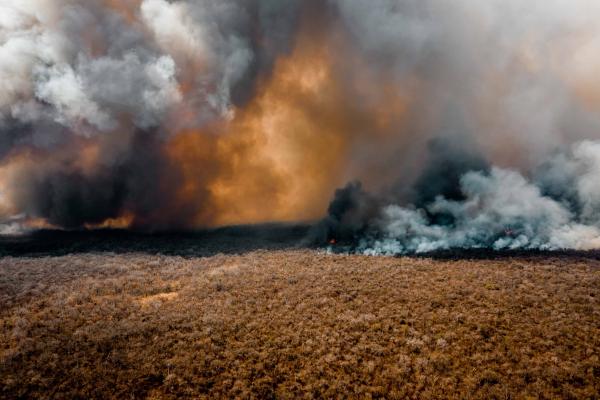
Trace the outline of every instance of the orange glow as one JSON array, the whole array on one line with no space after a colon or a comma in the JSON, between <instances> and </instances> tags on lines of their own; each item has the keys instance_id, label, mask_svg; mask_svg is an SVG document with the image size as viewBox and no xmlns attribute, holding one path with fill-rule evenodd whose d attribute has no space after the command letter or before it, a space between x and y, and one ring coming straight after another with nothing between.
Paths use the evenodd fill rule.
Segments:
<instances>
[{"instance_id":1,"label":"orange glow","mask_svg":"<svg viewBox=\"0 0 600 400\"><path fill-rule=\"evenodd\" d=\"M134 215L130 213L126 213L123 216L115 218L110 218L98 224L85 224L85 228L90 230L97 229L125 229L131 227L135 219Z\"/></svg>"},{"instance_id":2,"label":"orange glow","mask_svg":"<svg viewBox=\"0 0 600 400\"><path fill-rule=\"evenodd\" d=\"M136 14L139 7L141 3L141 0L104 0L105 4L110 8L121 15L130 23L134 23L136 19Z\"/></svg>"},{"instance_id":3,"label":"orange glow","mask_svg":"<svg viewBox=\"0 0 600 400\"><path fill-rule=\"evenodd\" d=\"M31 229L39 230L40 229L59 229L59 227L53 225L44 219L40 218L30 218L26 220L25 219L24 225L26 228Z\"/></svg>"},{"instance_id":4,"label":"orange glow","mask_svg":"<svg viewBox=\"0 0 600 400\"><path fill-rule=\"evenodd\" d=\"M340 77L339 57L347 43L338 43L334 54L328 46L335 45L317 38L324 33L307 26L298 35L292 52L277 59L270 74L260 78L250 100L233 108L230 118L223 118L209 124L197 125L198 114L201 110L195 101L184 101L167 115L161 128L167 132L159 146L166 157L164 170L155 183L159 193L168 193L168 204L157 204L155 210L145 210L145 216L138 215L125 204L119 213L100 223L86 224L85 228L166 227L201 227L276 221L311 221L323 216L334 189L354 177L351 166L354 151L365 146L388 147L392 151L403 139L404 133L399 129L410 114L411 102L417 87L416 83L381 85L389 77L371 75L363 60L349 52L346 61L354 63L352 77ZM118 157L119 148L130 146L131 132L116 131L73 141L64 149L48 154L26 153L16 167L45 163L59 170L66 168L90 177L102 167L106 157ZM181 94L187 100L195 96L197 75L204 67L199 57L184 64L177 76ZM106 0L111 7L126 15L134 10L135 1L124 3ZM374 169L361 172L378 177L385 166L374 156Z\"/></svg>"},{"instance_id":5,"label":"orange glow","mask_svg":"<svg viewBox=\"0 0 600 400\"><path fill-rule=\"evenodd\" d=\"M176 134L167 146L168 154L182 170L185 184L180 188L177 198L184 205L196 201L195 225L219 225L273 221L313 220L322 216L334 188L348 178L342 174L353 144L362 137L371 140L385 140L391 130L407 112L407 99L396 92L379 93L378 102L366 112L358 108L334 75L334 63L328 48L307 34L301 36L294 52L289 56L278 60L271 77L260 85L252 102L234 110L234 118L206 128L204 131L190 130ZM367 91L367 81L358 90ZM183 119L190 112L183 109Z\"/></svg>"}]
</instances>

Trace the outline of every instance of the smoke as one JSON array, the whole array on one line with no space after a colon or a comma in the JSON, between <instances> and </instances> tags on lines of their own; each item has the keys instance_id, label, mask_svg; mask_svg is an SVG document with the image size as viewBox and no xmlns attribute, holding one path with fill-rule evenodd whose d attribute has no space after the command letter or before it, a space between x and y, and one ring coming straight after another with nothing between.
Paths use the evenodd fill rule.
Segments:
<instances>
[{"instance_id":1,"label":"smoke","mask_svg":"<svg viewBox=\"0 0 600 400\"><path fill-rule=\"evenodd\" d=\"M0 1L0 150L3 166L2 193L4 212L44 220L50 225L71 228L96 225L112 219L136 227L162 229L214 224L219 202L210 196L210 187L229 167L227 158L242 157L251 150L240 144L227 155L210 154L224 139L216 138L216 124L227 123L253 96L258 80L270 73L276 58L290 50L297 23L298 7L295 1L270 2L133 0L122 2L106 0L30 0L20 2ZM207 154L191 154L199 171L185 183L186 167L172 157L173 140L193 131L200 136ZM191 185L196 186L187 199L185 193Z\"/></svg>"},{"instance_id":2,"label":"smoke","mask_svg":"<svg viewBox=\"0 0 600 400\"><path fill-rule=\"evenodd\" d=\"M599 243L597 176L598 124L597 84L589 79L589 68L599 63L589 50L597 47L600 32L591 20L600 10L593 2L506 2L487 2L385 1L370 3L359 1L338 1L338 6L349 33L357 43L358 51L371 61L371 66L400 87L407 81L416 83L419 90L411 96L413 114L407 124L398 127L412 139L399 154L396 169L389 168L387 185L374 185L370 195L359 185L352 185L337 193L331 205L340 204L340 198L367 199L376 206L365 213L362 201L347 202L342 214L330 208L328 217L319 224L318 237L334 242L343 237L344 248L368 254L401 254L455 248L533 249L596 248ZM412 162L404 159L418 153Z\"/></svg>"},{"instance_id":3,"label":"smoke","mask_svg":"<svg viewBox=\"0 0 600 400\"><path fill-rule=\"evenodd\" d=\"M489 1L391 0L266 1L260 0L32 0L16 1L0 0L0 215L11 228L16 224L70 228L118 226L140 229L174 229L272 221L314 221L328 215L315 229L315 240L322 243L332 240L366 253L404 253L456 247L531 248L594 248L600 199L595 183L600 163L600 88L595 73L600 67L600 4L592 0L493 0Z\"/></svg>"},{"instance_id":4,"label":"smoke","mask_svg":"<svg viewBox=\"0 0 600 400\"><path fill-rule=\"evenodd\" d=\"M528 179L515 170L492 167L488 170L468 170L458 175L463 165L438 170L435 176L426 168L424 175L441 191L432 198L430 188L423 186L421 178L414 190L425 189L425 195L417 198L427 200L418 205L381 198L377 201L361 190L360 184L353 184L338 192L329 210L330 217L321 222L320 227L329 236L335 238L349 228L352 235L343 237L352 250L368 254L392 254L419 253L458 248L529 249L555 250L560 249L592 249L600 246L600 227L598 216L600 205L596 183L600 178L600 142L585 141L576 144L567 152L555 154L540 167L535 177ZM444 176L459 177L458 192L444 192L445 186L436 185ZM379 207L365 215L362 204L368 198Z\"/></svg>"}]
</instances>

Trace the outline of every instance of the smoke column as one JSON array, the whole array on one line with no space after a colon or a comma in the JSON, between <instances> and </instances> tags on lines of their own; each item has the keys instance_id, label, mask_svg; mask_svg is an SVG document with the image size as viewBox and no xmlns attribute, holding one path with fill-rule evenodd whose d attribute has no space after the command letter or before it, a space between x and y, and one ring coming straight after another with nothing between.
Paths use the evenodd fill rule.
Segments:
<instances>
[{"instance_id":1,"label":"smoke column","mask_svg":"<svg viewBox=\"0 0 600 400\"><path fill-rule=\"evenodd\" d=\"M119 227L150 230L181 229L271 221L320 221L313 232L316 242L336 241L368 254L398 254L458 247L586 249L600 246L600 84L595 74L600 68L600 3L593 0L454 0L327 0L178 0L0 0L0 213L5 233L28 227L90 228Z\"/></svg>"}]
</instances>

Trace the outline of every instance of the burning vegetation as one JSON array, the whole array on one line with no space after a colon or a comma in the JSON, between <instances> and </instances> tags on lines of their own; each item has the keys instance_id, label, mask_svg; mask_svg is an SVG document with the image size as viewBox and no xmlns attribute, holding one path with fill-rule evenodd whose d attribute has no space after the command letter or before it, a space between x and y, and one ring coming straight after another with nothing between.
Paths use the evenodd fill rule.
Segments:
<instances>
[{"instance_id":1,"label":"burning vegetation","mask_svg":"<svg viewBox=\"0 0 600 400\"><path fill-rule=\"evenodd\" d=\"M598 247L600 196L594 186L600 172L597 69L600 7L591 1L492 1L484 3L462 0L450 6L435 0L422 2L385 0L374 5L364 0L300 1L177 1L153 0L107 1L32 0L1 5L0 34L0 212L3 232L16 232L28 227L85 228L118 227L149 231L201 228L268 221L315 221L321 219L335 189L355 180L363 183L353 202L340 211L335 197L317 236L321 244L351 242L356 250L371 254L419 252L457 247L585 249Z\"/></svg>"}]
</instances>

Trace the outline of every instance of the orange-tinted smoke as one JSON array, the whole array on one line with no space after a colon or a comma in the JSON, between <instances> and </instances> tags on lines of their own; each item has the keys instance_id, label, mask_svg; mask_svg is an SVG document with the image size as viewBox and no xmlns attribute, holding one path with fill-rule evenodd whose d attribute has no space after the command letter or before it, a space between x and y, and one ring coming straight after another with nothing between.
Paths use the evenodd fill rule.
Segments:
<instances>
[{"instance_id":1,"label":"orange-tinted smoke","mask_svg":"<svg viewBox=\"0 0 600 400\"><path fill-rule=\"evenodd\" d=\"M335 188L354 178L380 180L387 169L385 149L391 152L408 137L401 127L410 115L411 90L398 90L402 86L385 75L375 76L343 36L330 31L307 19L302 25L291 52L277 59L271 72L261 78L250 101L234 108L232 117L195 128L173 131L174 127L191 125L181 121L195 121L193 102L182 101L180 108L172 111L160 129L166 131L159 143L165 156L165 174L157 178L156 187L173 192L166 195L170 200L141 216L127 206L103 222L86 223L86 228L125 227L163 229L193 228L274 221L305 221L317 219L325 215L328 203ZM32 169L41 165L59 169L69 168L90 175L111 157L111 153L127 147L133 132L117 131L75 140L60 151L22 152L12 157L0 171L12 178L12 188L19 185L14 180L20 169ZM188 63L177 72L182 96L195 96L191 80L199 63ZM135 1L125 3L104 0L114 9L127 17L135 8ZM371 159L355 160L367 152L374 149ZM18 205L8 204L5 208L18 212Z\"/></svg>"},{"instance_id":2,"label":"orange-tinted smoke","mask_svg":"<svg viewBox=\"0 0 600 400\"><path fill-rule=\"evenodd\" d=\"M380 92L365 76L363 81L356 79L357 86L350 89L338 74L336 59L340 51L331 48L331 44L307 30L301 33L293 53L277 61L271 76L261 83L253 100L243 107L237 108L232 121L223 121L208 128L178 133L167 146L169 156L183 169L185 183L177 195L182 203L193 202L200 198L206 198L205 191L209 191L210 204L199 205L194 220L196 226L252 223L271 221L303 221L323 217L334 189L345 182L354 146L394 139L403 132L396 130L398 122L406 117L408 99L393 90ZM354 96L360 94L373 97L372 104L365 104ZM378 90L377 96L367 91Z\"/></svg>"}]
</instances>

